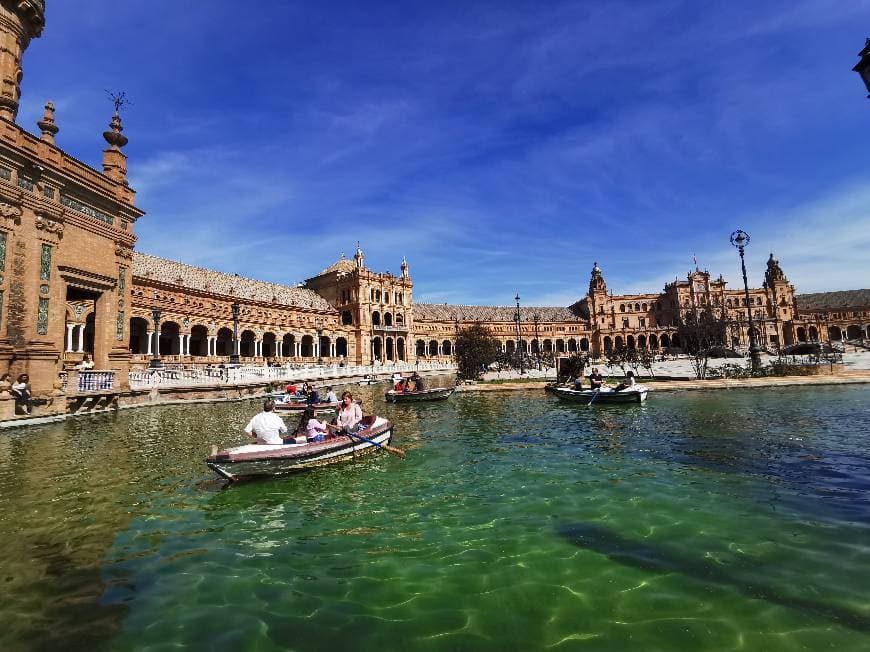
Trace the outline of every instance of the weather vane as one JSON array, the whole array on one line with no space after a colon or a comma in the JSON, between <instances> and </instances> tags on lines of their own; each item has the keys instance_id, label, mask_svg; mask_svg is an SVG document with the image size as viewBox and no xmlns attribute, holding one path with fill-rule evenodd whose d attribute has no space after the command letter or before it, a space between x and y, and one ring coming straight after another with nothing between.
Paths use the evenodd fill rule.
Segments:
<instances>
[{"instance_id":1,"label":"weather vane","mask_svg":"<svg viewBox=\"0 0 870 652\"><path fill-rule=\"evenodd\" d=\"M109 98L112 102L114 106L116 113L119 113L121 108L124 106L128 106L132 104L126 97L126 92L122 91L114 93L107 90L105 91Z\"/></svg>"}]
</instances>

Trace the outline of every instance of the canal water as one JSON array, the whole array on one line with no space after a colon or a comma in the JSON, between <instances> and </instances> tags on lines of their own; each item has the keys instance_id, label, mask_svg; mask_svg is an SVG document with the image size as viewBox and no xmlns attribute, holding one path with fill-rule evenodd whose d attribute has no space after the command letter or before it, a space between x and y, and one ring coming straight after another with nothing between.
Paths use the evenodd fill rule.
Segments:
<instances>
[{"instance_id":1,"label":"canal water","mask_svg":"<svg viewBox=\"0 0 870 652\"><path fill-rule=\"evenodd\" d=\"M254 401L141 409L0 433L0 649L7 650L336 650L869 650L870 642L870 389L865 386L795 388L654 394L645 406L570 406L540 392L459 394L445 402L411 406L384 405L382 387L358 388L366 406L395 421L395 444L409 451L405 461L385 454L299 476L224 488L202 463L210 446L241 443L240 430L259 405Z\"/></svg>"}]
</instances>

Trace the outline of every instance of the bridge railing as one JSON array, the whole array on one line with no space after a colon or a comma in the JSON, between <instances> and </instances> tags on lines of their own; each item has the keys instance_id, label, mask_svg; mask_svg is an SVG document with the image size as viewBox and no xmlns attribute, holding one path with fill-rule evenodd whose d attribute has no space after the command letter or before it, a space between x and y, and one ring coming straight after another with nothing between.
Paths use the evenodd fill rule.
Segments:
<instances>
[{"instance_id":1,"label":"bridge railing","mask_svg":"<svg viewBox=\"0 0 870 652\"><path fill-rule=\"evenodd\" d=\"M242 365L233 367L165 368L131 371L128 376L131 389L145 389L153 387L185 387L203 385L232 385L256 382L286 382L338 380L369 375L381 375L395 373L410 373L416 371L441 371L448 372L456 370L455 364L447 362L426 361L418 363L399 362L376 365L318 365L310 366L292 365L276 367Z\"/></svg>"}]
</instances>

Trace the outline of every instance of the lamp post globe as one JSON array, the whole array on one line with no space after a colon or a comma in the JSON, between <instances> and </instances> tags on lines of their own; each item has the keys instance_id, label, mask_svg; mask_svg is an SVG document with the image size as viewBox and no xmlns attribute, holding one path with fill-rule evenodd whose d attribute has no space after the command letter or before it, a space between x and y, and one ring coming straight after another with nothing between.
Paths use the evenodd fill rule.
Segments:
<instances>
[{"instance_id":1,"label":"lamp post globe","mask_svg":"<svg viewBox=\"0 0 870 652\"><path fill-rule=\"evenodd\" d=\"M758 344L756 331L753 323L752 306L750 299L744 253L745 247L750 243L750 235L738 228L732 233L730 238L731 244L737 248L740 256L745 296L745 305L747 310L749 342L749 353L752 370L754 372L758 371L761 365L760 353L761 349Z\"/></svg>"},{"instance_id":2,"label":"lamp post globe","mask_svg":"<svg viewBox=\"0 0 870 652\"><path fill-rule=\"evenodd\" d=\"M230 357L230 364L236 365L240 364L238 330L238 326L240 310L240 305L237 303L233 303L231 307L233 319L233 348Z\"/></svg>"}]
</instances>

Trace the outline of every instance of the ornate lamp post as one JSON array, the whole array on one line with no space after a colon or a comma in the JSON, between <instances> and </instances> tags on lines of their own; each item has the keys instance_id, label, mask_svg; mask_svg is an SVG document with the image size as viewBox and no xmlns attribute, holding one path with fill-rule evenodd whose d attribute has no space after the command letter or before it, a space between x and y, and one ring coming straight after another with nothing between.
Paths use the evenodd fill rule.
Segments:
<instances>
[{"instance_id":1,"label":"ornate lamp post","mask_svg":"<svg viewBox=\"0 0 870 652\"><path fill-rule=\"evenodd\" d=\"M230 358L230 364L240 364L238 331L238 325L240 310L240 305L237 303L233 303L231 307L233 318L233 349Z\"/></svg>"},{"instance_id":2,"label":"ornate lamp post","mask_svg":"<svg viewBox=\"0 0 870 652\"><path fill-rule=\"evenodd\" d=\"M521 319L520 310L520 297L517 292L515 299L516 303L516 310L514 317L516 323L517 339L517 346L516 350L519 360L521 376L524 372L523 361L524 355L519 351L522 344L520 324Z\"/></svg>"},{"instance_id":3,"label":"ornate lamp post","mask_svg":"<svg viewBox=\"0 0 870 652\"><path fill-rule=\"evenodd\" d=\"M536 351L537 367L539 371L541 368L541 344L539 338L539 332L538 328L539 324L539 314L534 312L533 317L535 337L535 349Z\"/></svg>"},{"instance_id":4,"label":"ornate lamp post","mask_svg":"<svg viewBox=\"0 0 870 652\"><path fill-rule=\"evenodd\" d=\"M745 302L747 310L748 319L749 341L749 351L752 370L757 371L760 366L760 347L758 346L756 333L753 322L752 307L750 300L744 254L744 250L750 241L750 235L739 229L731 234L730 241L738 250L740 255L745 294Z\"/></svg>"},{"instance_id":5,"label":"ornate lamp post","mask_svg":"<svg viewBox=\"0 0 870 652\"><path fill-rule=\"evenodd\" d=\"M864 48L859 52L858 56L861 57L860 62L852 69L860 75L868 91L870 91L870 39L866 39Z\"/></svg>"},{"instance_id":6,"label":"ornate lamp post","mask_svg":"<svg viewBox=\"0 0 870 652\"><path fill-rule=\"evenodd\" d=\"M322 352L321 348L322 344L323 322L322 320L318 319L316 323L316 329L318 338L317 341L317 348L318 354L317 363L318 365L322 364Z\"/></svg>"},{"instance_id":7,"label":"ornate lamp post","mask_svg":"<svg viewBox=\"0 0 870 652\"><path fill-rule=\"evenodd\" d=\"M162 363L160 359L159 348L159 344L160 334L159 325L161 317L161 310L158 308L152 308L152 318L154 326L155 335L154 356L148 366L153 369L157 369L162 367Z\"/></svg>"}]
</instances>

